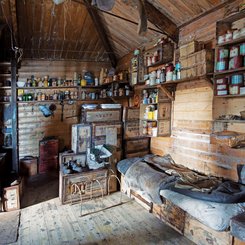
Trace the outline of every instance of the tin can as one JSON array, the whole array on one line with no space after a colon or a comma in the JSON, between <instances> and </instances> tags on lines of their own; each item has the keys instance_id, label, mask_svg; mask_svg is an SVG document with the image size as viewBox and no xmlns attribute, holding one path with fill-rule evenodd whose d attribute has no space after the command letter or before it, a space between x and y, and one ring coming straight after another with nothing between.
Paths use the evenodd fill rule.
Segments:
<instances>
[{"instance_id":1,"label":"tin can","mask_svg":"<svg viewBox=\"0 0 245 245\"><path fill-rule=\"evenodd\" d=\"M242 67L243 59L243 57L239 55L239 56L234 57L230 59L229 64L229 69L236 69Z\"/></svg>"},{"instance_id":2,"label":"tin can","mask_svg":"<svg viewBox=\"0 0 245 245\"><path fill-rule=\"evenodd\" d=\"M240 46L239 45L235 45L231 47L230 48L230 58L235 57L237 57L239 54L239 50Z\"/></svg>"},{"instance_id":3,"label":"tin can","mask_svg":"<svg viewBox=\"0 0 245 245\"><path fill-rule=\"evenodd\" d=\"M228 58L224 59L220 61L219 60L216 64L216 71L224 71L228 69L228 59L226 59Z\"/></svg>"},{"instance_id":4,"label":"tin can","mask_svg":"<svg viewBox=\"0 0 245 245\"><path fill-rule=\"evenodd\" d=\"M236 95L240 93L240 89L239 91L240 86L238 85L229 85L229 94L232 95Z\"/></svg>"},{"instance_id":5,"label":"tin can","mask_svg":"<svg viewBox=\"0 0 245 245\"><path fill-rule=\"evenodd\" d=\"M240 44L240 55L241 55L245 56L245 43L241 43L243 44Z\"/></svg>"},{"instance_id":6,"label":"tin can","mask_svg":"<svg viewBox=\"0 0 245 245\"><path fill-rule=\"evenodd\" d=\"M219 49L218 50L218 61L223 61L221 60L225 59L229 57L229 49L225 48L221 48Z\"/></svg>"},{"instance_id":7,"label":"tin can","mask_svg":"<svg viewBox=\"0 0 245 245\"><path fill-rule=\"evenodd\" d=\"M234 85L242 85L243 83L243 75L242 74L238 74L236 75L232 75L231 78L231 84Z\"/></svg>"}]
</instances>

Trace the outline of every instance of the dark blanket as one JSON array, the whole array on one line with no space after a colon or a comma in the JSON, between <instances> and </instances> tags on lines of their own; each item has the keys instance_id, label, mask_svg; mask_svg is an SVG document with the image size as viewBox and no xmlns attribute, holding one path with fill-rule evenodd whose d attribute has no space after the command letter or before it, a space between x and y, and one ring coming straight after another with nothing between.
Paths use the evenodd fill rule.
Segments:
<instances>
[{"instance_id":1,"label":"dark blanket","mask_svg":"<svg viewBox=\"0 0 245 245\"><path fill-rule=\"evenodd\" d=\"M160 199L159 194L160 190L167 189L195 198L203 200L221 203L234 203L245 202L245 185L231 181L222 181L221 178L212 177L200 174L194 171L190 170L183 166L176 164L173 160L170 155L163 156L163 157L152 155L147 155L143 158L126 159L118 163L118 170L125 175L125 181L130 187L139 189L146 192L154 202L159 203Z\"/></svg>"}]
</instances>

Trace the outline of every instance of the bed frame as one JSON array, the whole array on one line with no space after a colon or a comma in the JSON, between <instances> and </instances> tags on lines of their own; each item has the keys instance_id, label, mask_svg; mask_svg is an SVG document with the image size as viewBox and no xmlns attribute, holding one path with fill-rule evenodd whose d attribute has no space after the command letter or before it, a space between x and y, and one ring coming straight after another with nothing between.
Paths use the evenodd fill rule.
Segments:
<instances>
[{"instance_id":1,"label":"bed frame","mask_svg":"<svg viewBox=\"0 0 245 245\"><path fill-rule=\"evenodd\" d=\"M216 231L208 227L197 220L188 213L182 209L171 202L170 200L163 198L163 204L159 205L149 202L138 192L134 190L127 188L124 181L124 176L122 173L121 178L121 191L126 194L131 198L133 198L150 212L157 217L162 221L167 224L186 237L190 240L199 245L245 245L245 242L240 240L236 238L231 235L230 231L224 231L222 232Z\"/></svg>"}]
</instances>

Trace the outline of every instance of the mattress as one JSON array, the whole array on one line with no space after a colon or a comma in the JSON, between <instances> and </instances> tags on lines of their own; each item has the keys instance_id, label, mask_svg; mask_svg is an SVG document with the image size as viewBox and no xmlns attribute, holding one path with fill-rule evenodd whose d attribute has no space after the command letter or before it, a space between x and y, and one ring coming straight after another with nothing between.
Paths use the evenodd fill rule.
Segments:
<instances>
[{"instance_id":1,"label":"mattress","mask_svg":"<svg viewBox=\"0 0 245 245\"><path fill-rule=\"evenodd\" d=\"M185 211L202 223L207 226L217 231L224 231L229 229L230 224L230 220L232 217L245 211L245 203L235 203L231 204L223 203L218 203L207 201L197 199L193 198L168 190L161 190L160 195L170 201L174 204L178 206Z\"/></svg>"}]
</instances>

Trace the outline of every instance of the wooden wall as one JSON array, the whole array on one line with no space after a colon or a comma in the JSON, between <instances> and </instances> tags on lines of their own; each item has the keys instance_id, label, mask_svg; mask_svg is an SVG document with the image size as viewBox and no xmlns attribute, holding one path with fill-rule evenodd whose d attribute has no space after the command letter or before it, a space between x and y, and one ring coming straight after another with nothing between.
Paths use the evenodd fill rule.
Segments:
<instances>
[{"instance_id":1,"label":"wooden wall","mask_svg":"<svg viewBox=\"0 0 245 245\"><path fill-rule=\"evenodd\" d=\"M237 180L237 172L236 170L237 164L245 164L245 149L233 149L225 146L210 144L210 135L212 131L213 120L220 115L228 113L235 113L239 115L239 111L245 110L244 99L213 99L213 92L212 85L209 81L201 80L179 84L176 89L175 100L173 104L172 134L170 138L160 137L151 139L151 151L156 154L163 155L169 153L177 163L206 174L221 176L231 179ZM180 44L193 40L201 41L214 47L216 36L216 27L215 22L223 17L225 13L230 11L231 7L220 9L184 27L180 31ZM232 130L245 133L244 123L228 124L228 130ZM217 131L223 129L223 125L215 124ZM235 1L231 4L238 3L242 1Z\"/></svg>"},{"instance_id":2,"label":"wooden wall","mask_svg":"<svg viewBox=\"0 0 245 245\"><path fill-rule=\"evenodd\" d=\"M54 112L54 116L48 117L44 117L42 113L39 109L39 105L50 105L52 102L38 102L18 103L18 115L19 123L18 127L19 147L19 157L21 158L26 155L39 156L39 141L44 137L55 136L59 138L60 151L65 146L70 147L71 141L71 125L79 122L77 115L80 116L80 107L83 102L77 102L72 105L65 103L64 110L64 122L61 121L61 104L56 100L55 104L58 109ZM21 67L18 72L19 76L19 80L30 78L32 74L37 77L41 77L48 75L51 77L59 77L63 78L65 75L67 79L73 79L74 72L82 73L83 70L92 72L97 76L99 76L99 72L102 67L108 68L110 64L102 63L65 61L33 60L22 60Z\"/></svg>"}]
</instances>

